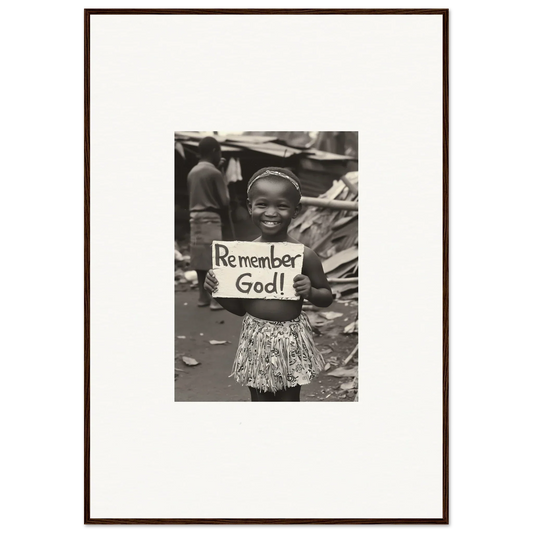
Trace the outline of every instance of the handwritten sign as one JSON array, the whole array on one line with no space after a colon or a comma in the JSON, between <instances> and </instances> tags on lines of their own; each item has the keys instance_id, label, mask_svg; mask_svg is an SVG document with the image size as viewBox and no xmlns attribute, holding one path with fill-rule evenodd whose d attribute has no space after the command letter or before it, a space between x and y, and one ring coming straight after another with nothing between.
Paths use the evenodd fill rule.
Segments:
<instances>
[{"instance_id":1,"label":"handwritten sign","mask_svg":"<svg viewBox=\"0 0 533 533\"><path fill-rule=\"evenodd\" d=\"M302 272L304 246L300 244L284 243L268 243L229 241L212 241L212 257L213 269L219 283L216 297L260 299L298 300L300 297L296 295L293 286L293 278Z\"/></svg>"}]
</instances>

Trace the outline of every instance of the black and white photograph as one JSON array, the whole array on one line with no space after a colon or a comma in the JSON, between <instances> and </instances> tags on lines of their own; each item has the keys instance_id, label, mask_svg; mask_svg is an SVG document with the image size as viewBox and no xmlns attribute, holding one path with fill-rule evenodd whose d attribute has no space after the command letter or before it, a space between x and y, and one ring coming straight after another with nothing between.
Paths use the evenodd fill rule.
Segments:
<instances>
[{"instance_id":1,"label":"black and white photograph","mask_svg":"<svg viewBox=\"0 0 533 533\"><path fill-rule=\"evenodd\" d=\"M175 177L175 229L174 269L175 313L175 402L271 401L343 402L358 401L358 179L358 132L354 131L175 131L174 136Z\"/></svg>"}]
</instances>

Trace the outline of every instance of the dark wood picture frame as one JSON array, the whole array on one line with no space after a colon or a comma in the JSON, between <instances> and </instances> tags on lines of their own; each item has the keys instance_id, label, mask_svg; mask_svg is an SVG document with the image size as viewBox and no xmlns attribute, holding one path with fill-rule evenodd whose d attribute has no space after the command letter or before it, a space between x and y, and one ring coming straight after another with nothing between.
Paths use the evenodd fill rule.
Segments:
<instances>
[{"instance_id":1,"label":"dark wood picture frame","mask_svg":"<svg viewBox=\"0 0 533 533\"><path fill-rule=\"evenodd\" d=\"M86 9L84 13L84 524L91 524L449 524L449 294L449 268L448 264L449 244L449 51L449 9L222 9ZM443 196L442 211L443 233L442 237L443 249L442 281L443 293L443 337L442 356L443 398L442 426L443 444L442 453L443 461L442 481L442 518L395 518L283 519L215 519L191 519L91 518L90 511L90 326L90 39L91 15L123 15L258 15L263 14L284 15L442 15L443 84L442 115L442 156L443 160L442 177Z\"/></svg>"}]
</instances>

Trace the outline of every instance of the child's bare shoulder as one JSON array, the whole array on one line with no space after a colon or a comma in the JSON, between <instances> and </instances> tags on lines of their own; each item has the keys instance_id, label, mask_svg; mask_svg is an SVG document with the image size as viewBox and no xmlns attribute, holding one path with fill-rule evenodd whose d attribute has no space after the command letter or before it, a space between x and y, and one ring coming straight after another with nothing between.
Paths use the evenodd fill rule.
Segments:
<instances>
[{"instance_id":1,"label":"child's bare shoulder","mask_svg":"<svg viewBox=\"0 0 533 533\"><path fill-rule=\"evenodd\" d=\"M320 266L321 269L321 261L318 255L312 249L305 245L304 246L304 264L315 268L319 266Z\"/></svg>"},{"instance_id":2,"label":"child's bare shoulder","mask_svg":"<svg viewBox=\"0 0 533 533\"><path fill-rule=\"evenodd\" d=\"M309 272L318 271L322 271L322 264L320 259L318 255L311 248L304 244L303 271L304 273ZM292 239L291 243L292 242L296 244L303 244L296 240L297 239Z\"/></svg>"}]
</instances>

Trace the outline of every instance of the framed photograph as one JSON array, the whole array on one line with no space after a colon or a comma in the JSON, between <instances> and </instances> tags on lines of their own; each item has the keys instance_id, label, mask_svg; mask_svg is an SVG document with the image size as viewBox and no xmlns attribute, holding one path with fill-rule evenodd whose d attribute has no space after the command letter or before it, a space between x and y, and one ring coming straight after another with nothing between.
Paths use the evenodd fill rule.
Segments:
<instances>
[{"instance_id":1,"label":"framed photograph","mask_svg":"<svg viewBox=\"0 0 533 533\"><path fill-rule=\"evenodd\" d=\"M86 9L85 14L85 524L244 524L321 524L448 524L448 9L300 9L296 10ZM283 402L286 407L250 406L259 402Z\"/></svg>"}]
</instances>

